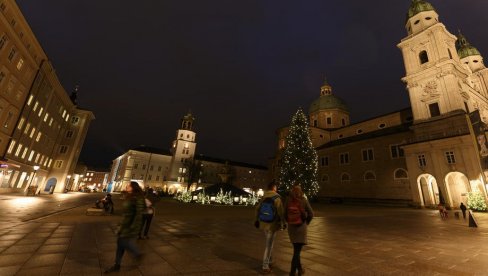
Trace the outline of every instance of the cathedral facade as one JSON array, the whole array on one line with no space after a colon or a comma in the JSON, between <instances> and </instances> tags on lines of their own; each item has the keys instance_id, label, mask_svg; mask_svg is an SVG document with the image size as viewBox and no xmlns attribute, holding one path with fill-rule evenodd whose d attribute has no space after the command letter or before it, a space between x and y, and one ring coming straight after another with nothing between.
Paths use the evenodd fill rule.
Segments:
<instances>
[{"instance_id":1,"label":"cathedral facade","mask_svg":"<svg viewBox=\"0 0 488 276\"><path fill-rule=\"evenodd\" d=\"M434 206L440 203L450 207L458 207L462 201L466 203L468 192L480 192L486 197L488 147L486 142L485 125L488 120L488 69L484 66L483 58L477 49L471 45L461 33L456 36L450 33L439 20L439 15L430 3L420 0L413 0L407 14L406 26L407 36L397 45L402 52L406 74L403 79L408 91L411 107L353 124L350 123L348 108L341 99L333 95L331 86L326 80L320 90L320 97L311 104L309 114L312 142L318 151L320 198L336 201L378 202L421 206ZM275 177L279 173L280 153L285 146L288 128L278 129L278 152L271 169Z\"/></svg>"}]
</instances>

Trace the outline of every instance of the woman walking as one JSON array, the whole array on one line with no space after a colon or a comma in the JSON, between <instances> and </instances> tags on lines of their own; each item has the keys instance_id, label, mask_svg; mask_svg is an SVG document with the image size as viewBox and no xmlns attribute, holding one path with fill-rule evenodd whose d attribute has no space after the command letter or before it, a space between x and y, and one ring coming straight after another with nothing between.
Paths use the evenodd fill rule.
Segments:
<instances>
[{"instance_id":1,"label":"woman walking","mask_svg":"<svg viewBox=\"0 0 488 276\"><path fill-rule=\"evenodd\" d=\"M126 249L130 251L134 256L136 260L141 260L142 254L136 244L136 239L140 233L142 220L142 213L145 207L145 201L142 189L137 182L130 182L126 189L127 193L123 206L123 218L118 232L116 256L114 265L105 271L105 273L118 272L120 268L122 258Z\"/></svg>"},{"instance_id":2,"label":"woman walking","mask_svg":"<svg viewBox=\"0 0 488 276\"><path fill-rule=\"evenodd\" d=\"M301 264L300 256L302 248L307 242L307 227L313 217L313 211L300 186L297 184L292 187L286 202L285 214L288 224L288 234L294 250L291 265L290 276L295 275L297 271L299 275L303 275L305 272Z\"/></svg>"}]
</instances>

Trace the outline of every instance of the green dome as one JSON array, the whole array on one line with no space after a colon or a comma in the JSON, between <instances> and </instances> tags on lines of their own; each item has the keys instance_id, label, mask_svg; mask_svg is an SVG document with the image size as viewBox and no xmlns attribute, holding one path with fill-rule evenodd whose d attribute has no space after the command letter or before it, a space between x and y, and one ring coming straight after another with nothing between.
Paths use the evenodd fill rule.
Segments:
<instances>
[{"instance_id":1,"label":"green dome","mask_svg":"<svg viewBox=\"0 0 488 276\"><path fill-rule=\"evenodd\" d=\"M348 112L348 109L346 105L342 100L337 97L333 95L324 95L315 100L311 105L309 109L309 114L316 112L320 110L329 109L340 109L344 111Z\"/></svg>"},{"instance_id":2,"label":"green dome","mask_svg":"<svg viewBox=\"0 0 488 276\"><path fill-rule=\"evenodd\" d=\"M415 15L421 12L428 11L435 11L434 7L428 2L421 0L412 0L412 2L408 11L407 16L407 20L414 16Z\"/></svg>"},{"instance_id":3,"label":"green dome","mask_svg":"<svg viewBox=\"0 0 488 276\"><path fill-rule=\"evenodd\" d=\"M481 55L479 51L468 42L464 36L460 33L459 33L457 37L458 39L456 42L456 47L458 54L459 58L462 59L469 56L477 55Z\"/></svg>"}]
</instances>

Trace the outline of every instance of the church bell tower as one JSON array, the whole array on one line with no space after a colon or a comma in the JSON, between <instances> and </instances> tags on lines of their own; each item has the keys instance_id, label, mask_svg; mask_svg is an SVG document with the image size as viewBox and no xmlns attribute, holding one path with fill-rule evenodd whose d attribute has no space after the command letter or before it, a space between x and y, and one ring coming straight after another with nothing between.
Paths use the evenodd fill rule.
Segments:
<instances>
[{"instance_id":1,"label":"church bell tower","mask_svg":"<svg viewBox=\"0 0 488 276\"><path fill-rule=\"evenodd\" d=\"M182 118L180 127L176 133L176 137L173 143L171 150L172 156L169 173L168 179L171 181L180 182L185 182L186 169L184 165L185 160L192 159L194 158L196 147L196 134L193 129L195 118L189 111L189 113Z\"/></svg>"}]
</instances>

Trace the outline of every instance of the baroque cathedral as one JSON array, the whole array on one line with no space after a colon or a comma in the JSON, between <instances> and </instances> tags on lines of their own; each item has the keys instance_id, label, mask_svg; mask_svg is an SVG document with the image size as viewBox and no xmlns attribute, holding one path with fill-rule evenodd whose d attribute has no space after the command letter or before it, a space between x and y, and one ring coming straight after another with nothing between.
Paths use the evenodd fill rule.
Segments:
<instances>
[{"instance_id":1,"label":"baroque cathedral","mask_svg":"<svg viewBox=\"0 0 488 276\"><path fill-rule=\"evenodd\" d=\"M411 107L356 123L350 124L349 109L342 100L333 94L333 88L326 80L320 90L320 97L313 102L309 109L310 131L312 142L318 153L319 198L330 201L363 202L398 204L414 206L434 206L440 203L452 208L458 207L462 201L466 203L468 192L480 192L487 199L488 149L485 126L488 121L488 70L479 51L460 33L456 36L450 33L442 23L434 7L428 1L412 0L405 25L407 36L397 45L402 52L406 74L402 80L407 86ZM279 172L281 151L285 146L288 127L278 129L278 151L271 167L271 172L276 179Z\"/></svg>"}]
</instances>

